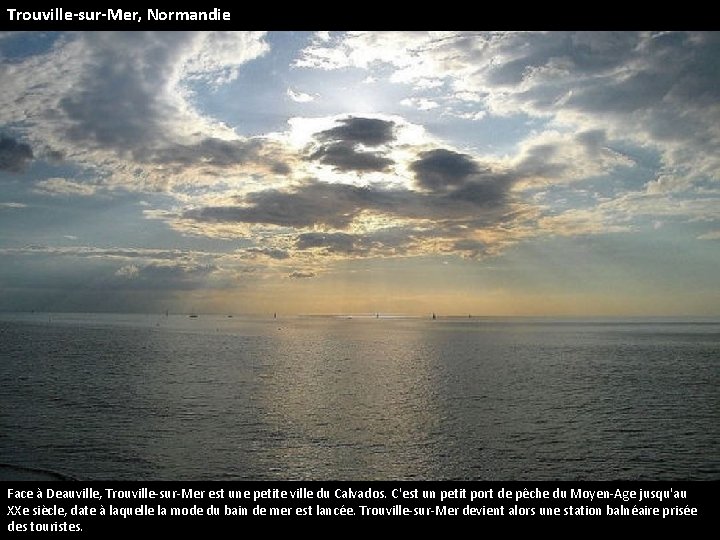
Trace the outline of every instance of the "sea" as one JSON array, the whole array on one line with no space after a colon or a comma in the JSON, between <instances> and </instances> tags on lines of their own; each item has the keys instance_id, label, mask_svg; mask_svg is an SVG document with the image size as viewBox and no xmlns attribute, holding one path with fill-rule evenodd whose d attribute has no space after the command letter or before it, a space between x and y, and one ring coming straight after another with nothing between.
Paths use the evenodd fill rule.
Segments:
<instances>
[{"instance_id":1,"label":"sea","mask_svg":"<svg viewBox=\"0 0 720 540\"><path fill-rule=\"evenodd\" d=\"M183 315L0 313L0 462L4 469L86 480L720 480L720 319L586 319L366 316L247 317L220 315Z\"/></svg>"}]
</instances>

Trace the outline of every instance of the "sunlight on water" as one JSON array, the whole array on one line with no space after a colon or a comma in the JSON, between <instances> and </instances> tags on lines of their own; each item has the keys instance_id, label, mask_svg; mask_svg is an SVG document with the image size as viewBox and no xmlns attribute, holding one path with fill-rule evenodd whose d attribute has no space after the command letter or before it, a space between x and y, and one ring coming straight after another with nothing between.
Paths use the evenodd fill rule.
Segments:
<instances>
[{"instance_id":1,"label":"sunlight on water","mask_svg":"<svg viewBox=\"0 0 720 540\"><path fill-rule=\"evenodd\" d=\"M0 463L37 468L90 479L719 479L720 325L717 321L683 322L581 322L503 319L307 318L251 319L225 316L37 314L15 315L0 315L2 419Z\"/></svg>"}]
</instances>

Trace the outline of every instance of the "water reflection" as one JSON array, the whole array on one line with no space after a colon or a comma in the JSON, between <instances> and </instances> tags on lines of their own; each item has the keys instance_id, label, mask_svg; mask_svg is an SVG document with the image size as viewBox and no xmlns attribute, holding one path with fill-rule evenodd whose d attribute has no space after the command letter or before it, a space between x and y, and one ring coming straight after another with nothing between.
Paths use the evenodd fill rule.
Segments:
<instances>
[{"instance_id":1,"label":"water reflection","mask_svg":"<svg viewBox=\"0 0 720 540\"><path fill-rule=\"evenodd\" d=\"M5 356L0 366L1 427L0 462L59 471L74 477L97 479L389 479L412 478L447 479L720 479L720 366L717 362L720 333L719 325L543 324L481 321L277 319L255 320L202 317L192 321L169 318L158 328L151 317L77 317L64 322L0 321L0 330Z\"/></svg>"},{"instance_id":2,"label":"water reflection","mask_svg":"<svg viewBox=\"0 0 720 540\"><path fill-rule=\"evenodd\" d=\"M437 386L434 381L436 357L424 353L424 333L413 327L383 326L383 320L340 321L326 323L319 332L316 324L297 324L278 333L278 353L263 387L263 400L268 422L276 427L278 435L274 452L277 463L285 464L282 474L305 476L309 470L318 478L413 478L427 474L436 458L437 450L431 442L438 425Z\"/></svg>"}]
</instances>

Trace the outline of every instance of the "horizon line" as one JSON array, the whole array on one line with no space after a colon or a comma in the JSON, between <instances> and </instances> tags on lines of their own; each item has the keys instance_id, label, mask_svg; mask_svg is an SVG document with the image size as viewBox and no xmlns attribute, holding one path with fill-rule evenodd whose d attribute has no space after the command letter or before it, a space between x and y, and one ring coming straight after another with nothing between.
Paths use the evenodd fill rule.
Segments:
<instances>
[{"instance_id":1,"label":"horizon line","mask_svg":"<svg viewBox=\"0 0 720 540\"><path fill-rule=\"evenodd\" d=\"M672 319L687 320L720 320L720 314L591 314L490 314L425 312L419 313L383 312L328 312L306 313L258 312L249 313L237 312L167 311L163 310L155 311L68 311L26 310L16 311L0 309L0 315L35 315L39 316L86 315L129 315L133 316L188 317L193 314L198 317L245 318L261 319L304 318L333 318L382 319L386 320L401 319L432 319L433 315L438 319L462 319L466 320L479 319L556 319L579 320L597 319L664 320Z\"/></svg>"}]
</instances>

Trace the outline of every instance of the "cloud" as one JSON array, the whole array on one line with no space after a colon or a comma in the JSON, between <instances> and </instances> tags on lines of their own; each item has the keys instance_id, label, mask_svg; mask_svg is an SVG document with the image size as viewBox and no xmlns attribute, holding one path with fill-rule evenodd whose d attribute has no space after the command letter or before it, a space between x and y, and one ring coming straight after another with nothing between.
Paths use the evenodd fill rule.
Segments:
<instances>
[{"instance_id":1,"label":"cloud","mask_svg":"<svg viewBox=\"0 0 720 540\"><path fill-rule=\"evenodd\" d=\"M316 277L316 274L313 272L294 271L288 275L289 278L294 279L307 279Z\"/></svg>"},{"instance_id":2,"label":"cloud","mask_svg":"<svg viewBox=\"0 0 720 540\"><path fill-rule=\"evenodd\" d=\"M54 196L80 196L87 197L95 195L99 190L98 186L90 184L75 182L62 178L51 178L37 182L34 190L36 193Z\"/></svg>"},{"instance_id":3,"label":"cloud","mask_svg":"<svg viewBox=\"0 0 720 540\"><path fill-rule=\"evenodd\" d=\"M541 217L538 221L538 229L548 234L556 236L576 236L627 232L631 230L631 226L613 219L613 214L603 207L591 209L571 209L561 213Z\"/></svg>"},{"instance_id":4,"label":"cloud","mask_svg":"<svg viewBox=\"0 0 720 540\"><path fill-rule=\"evenodd\" d=\"M291 166L287 163L281 161L277 161L271 164L270 171L275 174L286 176L290 174L292 170Z\"/></svg>"},{"instance_id":5,"label":"cloud","mask_svg":"<svg viewBox=\"0 0 720 540\"><path fill-rule=\"evenodd\" d=\"M264 40L266 32L256 31L219 31L214 32L198 32L190 35L188 41L189 45L182 53L180 60L182 71L181 76L200 79L215 85L224 84L234 79L238 76L239 69L243 64L262 56L270 50L270 45Z\"/></svg>"},{"instance_id":6,"label":"cloud","mask_svg":"<svg viewBox=\"0 0 720 540\"><path fill-rule=\"evenodd\" d=\"M599 129L594 129L578 133L575 138L578 142L583 145L588 153L593 156L597 156L607 146L607 138L605 130Z\"/></svg>"},{"instance_id":7,"label":"cloud","mask_svg":"<svg viewBox=\"0 0 720 540\"><path fill-rule=\"evenodd\" d=\"M401 104L405 106L412 107L425 111L431 110L436 108L440 105L437 102L430 99L424 98L408 98L401 100Z\"/></svg>"},{"instance_id":8,"label":"cloud","mask_svg":"<svg viewBox=\"0 0 720 540\"><path fill-rule=\"evenodd\" d=\"M317 139L321 141L335 141L356 144L362 144L365 146L377 146L389 143L393 141L395 137L394 129L395 127L395 122L374 118L350 117L339 121L340 125L330 129L321 132L316 135Z\"/></svg>"},{"instance_id":9,"label":"cloud","mask_svg":"<svg viewBox=\"0 0 720 540\"><path fill-rule=\"evenodd\" d=\"M349 117L338 121L339 125L315 134L314 150L307 159L318 161L323 164L332 166L336 170L342 172L354 171L359 172L380 172L389 170L394 163L392 159L388 158L385 151L364 151L360 147L375 147L388 144L395 140L395 122L377 118Z\"/></svg>"},{"instance_id":10,"label":"cloud","mask_svg":"<svg viewBox=\"0 0 720 540\"><path fill-rule=\"evenodd\" d=\"M483 119L487 116L487 112L482 110L480 111L467 112L463 113L454 111L449 112L454 116L467 120L475 121L479 121Z\"/></svg>"},{"instance_id":11,"label":"cloud","mask_svg":"<svg viewBox=\"0 0 720 540\"><path fill-rule=\"evenodd\" d=\"M138 277L140 273L137 265L133 264L128 264L118 269L115 273L116 276L118 276L130 279L134 279Z\"/></svg>"},{"instance_id":12,"label":"cloud","mask_svg":"<svg viewBox=\"0 0 720 540\"><path fill-rule=\"evenodd\" d=\"M415 175L415 180L419 187L441 195L436 200L452 203L471 205L476 208L503 208L507 204L511 188L524 174L521 169L516 170L496 171L487 166L482 167L468 155L445 149L435 149L420 153L419 158L410 164L409 168Z\"/></svg>"},{"instance_id":13,"label":"cloud","mask_svg":"<svg viewBox=\"0 0 720 540\"><path fill-rule=\"evenodd\" d=\"M558 156L562 150L559 144L552 142L529 145L525 150L518 167L521 170L528 176L559 179L563 177L570 166L571 162Z\"/></svg>"},{"instance_id":14,"label":"cloud","mask_svg":"<svg viewBox=\"0 0 720 540\"><path fill-rule=\"evenodd\" d=\"M118 279L113 283L107 285L112 286L118 286L124 288L137 288L142 289L149 288L154 290L159 289L188 290L206 287L208 277L219 269L212 265L152 263L140 266L134 264L124 265L114 273Z\"/></svg>"},{"instance_id":15,"label":"cloud","mask_svg":"<svg viewBox=\"0 0 720 540\"><path fill-rule=\"evenodd\" d=\"M289 131L248 138L200 110L204 92L235 78L245 64L270 50L263 33L205 33L81 34L59 37L44 52L1 64L5 95L0 96L0 122L20 128L31 154L24 161L65 156L53 170L75 163L84 168L77 177L64 170L34 184L35 194L83 196L109 193L113 187L172 192L163 208L144 214L160 218L183 233L244 239L238 257L272 266L285 259L386 254L416 254L432 251L480 257L537 228L547 234L626 227L633 208L642 216L684 211L707 217L712 197L693 203L682 201L671 211L669 199L717 182L718 108L717 74L711 67L720 43L714 34L674 33L485 33L449 32L373 33L352 32L317 35L297 63L314 69L363 68L381 90L389 77L399 103L428 110L442 123L451 115L477 119L489 115L483 125L500 127L499 139L516 138L484 152L470 146L456 148L397 116L376 115L291 119ZM615 206L576 209L574 214L539 206L551 202L561 184L595 182L603 197L615 198ZM651 155L652 166L637 170L634 180L649 198L629 197L621 175L611 176L620 167L635 165L633 153ZM290 99L306 102L312 97L285 83L280 89ZM551 196L532 200L538 188ZM574 192L562 196L572 202Z\"/></svg>"},{"instance_id":16,"label":"cloud","mask_svg":"<svg viewBox=\"0 0 720 540\"><path fill-rule=\"evenodd\" d=\"M251 224L267 224L300 229L322 226L343 230L351 226L362 215L388 216L399 220L431 220L442 230L444 222L463 222L475 228L502 222L509 212L509 190L512 178L507 176L487 174L465 183L450 191L424 192L401 188L385 188L381 186L356 186L308 180L290 190L273 189L250 193L238 199L239 205L217 206L204 207L185 211L182 218L202 222L233 222Z\"/></svg>"},{"instance_id":17,"label":"cloud","mask_svg":"<svg viewBox=\"0 0 720 540\"><path fill-rule=\"evenodd\" d=\"M454 253L468 257L480 257L497 254L518 240L544 234L567 234L578 224L578 233L621 230L627 230L626 226L608 223L609 214L585 214L549 216L537 227L544 210L520 199L538 181L554 183L568 182L592 174L603 174L628 161L608 147L606 134L601 130L586 130L579 133L542 132L525 141L514 158L481 158L449 148L431 147L428 140L418 144L388 145L388 155L397 156L394 173L361 185L346 184L341 177L306 178L289 186L257 190L230 198L216 199L225 204L203 205L182 212L176 226L180 230L212 231L215 226L243 226L237 230L251 237L268 227L279 227L278 235L286 235L284 247L291 258L320 256L325 257L409 256L430 253ZM316 132L315 140L345 136L349 139L360 139L359 134L334 130L347 124Z\"/></svg>"},{"instance_id":18,"label":"cloud","mask_svg":"<svg viewBox=\"0 0 720 540\"><path fill-rule=\"evenodd\" d=\"M367 70L371 76L389 76L390 81L416 86L439 80L455 91L445 104L449 107L462 105L463 115L485 112L498 116L527 116L584 133L588 157L595 151L603 152L618 141L626 141L639 148L653 148L660 153L665 173L688 178L687 189L702 181L719 181L720 159L717 149L720 145L720 73L715 67L720 50L720 39L716 32L350 32L334 35L327 41L315 40L301 52L296 65L325 70L353 67Z\"/></svg>"},{"instance_id":19,"label":"cloud","mask_svg":"<svg viewBox=\"0 0 720 540\"><path fill-rule=\"evenodd\" d=\"M0 274L0 281L11 275L15 284L41 289L59 288L83 294L83 291L100 291L100 297L87 297L84 306L102 305L111 295L125 291L147 291L150 299L175 291L208 290L236 290L254 281L268 277L280 280L289 270L285 267L277 267L268 264L268 260L252 261L258 254L246 254L243 249L236 252L216 252L164 249L103 248L88 246L27 246L20 248L0 248L0 256L13 261L13 265L7 265Z\"/></svg>"},{"instance_id":20,"label":"cloud","mask_svg":"<svg viewBox=\"0 0 720 540\"><path fill-rule=\"evenodd\" d=\"M422 48L435 39L440 40L452 33L428 32L349 32L342 34L336 34L326 40L316 39L302 51L294 65L301 67L327 70L354 67L365 69L376 63L385 63L400 67L406 67L423 63Z\"/></svg>"},{"instance_id":21,"label":"cloud","mask_svg":"<svg viewBox=\"0 0 720 540\"><path fill-rule=\"evenodd\" d=\"M462 239L457 241L452 244L452 250L462 252L471 257L476 257L483 253L486 247L485 243L472 239Z\"/></svg>"},{"instance_id":22,"label":"cloud","mask_svg":"<svg viewBox=\"0 0 720 540\"><path fill-rule=\"evenodd\" d=\"M74 91L62 97L57 104L68 120L66 135L75 141L120 152L137 152L146 147L162 147L167 140L183 136L183 125L192 122L199 128L212 129L212 123L201 117L189 106L182 93L183 80L193 78L217 82L234 78L240 65L268 51L260 33L160 33L147 34L121 33L99 33L83 34L83 67Z\"/></svg>"},{"instance_id":23,"label":"cloud","mask_svg":"<svg viewBox=\"0 0 720 540\"><path fill-rule=\"evenodd\" d=\"M262 248L256 247L254 248L249 248L244 251L248 252L246 253L263 255L276 260L284 260L289 258L290 254L286 250L275 248L270 248L264 247Z\"/></svg>"},{"instance_id":24,"label":"cloud","mask_svg":"<svg viewBox=\"0 0 720 540\"><path fill-rule=\"evenodd\" d=\"M416 180L420 186L433 191L440 191L449 187L462 185L474 174L479 172L478 165L467 155L444 149L437 149L421 153L419 159L410 164L409 169L415 173Z\"/></svg>"},{"instance_id":25,"label":"cloud","mask_svg":"<svg viewBox=\"0 0 720 540\"><path fill-rule=\"evenodd\" d=\"M355 248L355 244L359 239L357 235L342 233L327 233L311 232L298 235L295 246L301 250L317 248L323 248L331 253L349 253L353 252Z\"/></svg>"},{"instance_id":26,"label":"cloud","mask_svg":"<svg viewBox=\"0 0 720 540\"><path fill-rule=\"evenodd\" d=\"M344 142L337 142L332 144L322 146L310 155L309 159L318 161L326 165L330 165L335 169L342 172L353 171L363 172L378 171L387 171L394 162L390 159L377 152L360 152L355 150L355 144Z\"/></svg>"},{"instance_id":27,"label":"cloud","mask_svg":"<svg viewBox=\"0 0 720 540\"><path fill-rule=\"evenodd\" d=\"M22 172L33 158L33 152L31 146L25 143L19 142L12 138L7 136L2 136L0 139L0 170L16 173Z\"/></svg>"},{"instance_id":28,"label":"cloud","mask_svg":"<svg viewBox=\"0 0 720 540\"><path fill-rule=\"evenodd\" d=\"M133 154L135 159L142 163L171 167L173 171L180 171L193 168L200 171L208 171L215 175L220 170L226 170L234 168L241 170L249 164L254 164L277 174L288 174L292 169L284 160L283 150L279 144L259 139L223 139L215 137L205 137L191 143L185 144L172 144L159 148L139 148Z\"/></svg>"},{"instance_id":29,"label":"cloud","mask_svg":"<svg viewBox=\"0 0 720 540\"><path fill-rule=\"evenodd\" d=\"M291 88L288 88L286 94L292 101L299 103L306 103L311 102L315 100L315 96L308 94L303 92L295 91Z\"/></svg>"},{"instance_id":30,"label":"cloud","mask_svg":"<svg viewBox=\"0 0 720 540\"><path fill-rule=\"evenodd\" d=\"M244 205L236 206L205 207L184 212L183 217L198 221L221 222L258 223L301 228L321 224L339 228L343 228L350 224L363 208L363 202L365 191L361 188L344 184L327 184L311 180L292 191L273 189L250 193L241 199Z\"/></svg>"},{"instance_id":31,"label":"cloud","mask_svg":"<svg viewBox=\"0 0 720 540\"><path fill-rule=\"evenodd\" d=\"M720 199L716 194L704 196L681 194L675 194L671 196L661 193L650 193L644 192L629 192L599 204L596 210L604 213L608 221L622 224L634 221L641 217L682 219L686 222L717 222Z\"/></svg>"},{"instance_id":32,"label":"cloud","mask_svg":"<svg viewBox=\"0 0 720 540\"><path fill-rule=\"evenodd\" d=\"M3 266L0 272L0 281L13 284L6 292L25 290L31 296L42 302L55 303L54 309L107 309L121 301L125 292L141 291L147 295L141 297L151 305L155 300L168 298L176 291L207 289L235 289L241 284L234 276L234 272L241 271L242 263L232 265L233 261L223 261L222 254L172 250L115 248L101 248L89 246L52 247L48 246L28 246L21 248L0 248L0 256L13 262Z\"/></svg>"},{"instance_id":33,"label":"cloud","mask_svg":"<svg viewBox=\"0 0 720 540\"><path fill-rule=\"evenodd\" d=\"M718 231L710 231L699 236L697 238L701 240L720 240L720 230L716 230Z\"/></svg>"},{"instance_id":34,"label":"cloud","mask_svg":"<svg viewBox=\"0 0 720 540\"><path fill-rule=\"evenodd\" d=\"M718 202L711 186L720 182L720 129L720 73L715 67L720 50L720 38L714 32L476 32L348 32L324 41L316 40L302 51L296 65L325 70L353 67L367 70L368 76L408 85L409 92L420 86L427 88L426 99L441 97L447 114L469 117L489 115L518 120L529 118L546 131L531 131L516 143L515 157L489 161L452 154L422 155L408 166L417 186L438 195L426 215L435 215L439 203L456 197L464 202L486 199L496 204L512 194L519 198L531 190L606 177L601 208L578 208L552 214L540 207L545 219L535 226L546 233L567 235L628 230L640 216L656 217L673 216L691 221L712 219L711 207ZM655 178L635 193L619 179L642 176ZM430 89L438 84L453 91L433 94ZM417 98L410 96L402 103L418 105ZM433 156L439 163L434 170Z\"/></svg>"},{"instance_id":35,"label":"cloud","mask_svg":"<svg viewBox=\"0 0 720 540\"><path fill-rule=\"evenodd\" d=\"M94 258L112 260L125 260L130 261L141 259L147 262L160 261L176 261L186 263L196 262L204 258L211 259L218 257L217 253L209 252L167 249L139 248L123 248L119 247L107 248L88 246L58 246L28 245L20 248L0 248L0 254L7 255L45 255L65 257Z\"/></svg>"},{"instance_id":36,"label":"cloud","mask_svg":"<svg viewBox=\"0 0 720 540\"><path fill-rule=\"evenodd\" d=\"M612 149L604 130L596 129L572 133L549 130L535 134L525 139L520 145L519 151L513 162L514 174L524 179L526 185L547 184L566 184L583 181L594 176L607 175L619 167L630 167L636 163L624 153Z\"/></svg>"},{"instance_id":37,"label":"cloud","mask_svg":"<svg viewBox=\"0 0 720 540\"><path fill-rule=\"evenodd\" d=\"M692 184L689 178L668 174L660 174L658 177L646 184L646 193L649 195L653 195L675 193L683 192L688 190Z\"/></svg>"},{"instance_id":38,"label":"cloud","mask_svg":"<svg viewBox=\"0 0 720 540\"><path fill-rule=\"evenodd\" d=\"M277 154L278 147L241 137L230 127L201 113L193 104L193 86L204 85L215 87L233 80L243 64L265 54L269 49L262 32L90 32L61 36L47 52L0 65L0 75L4 81L3 94L0 98L0 123L22 125L33 145L50 149L41 156L51 161L63 155L66 163L74 163L98 173L100 177L132 189L166 189L175 182L187 182L188 178L178 175L183 171L207 181L214 181L210 170L244 166L249 162L286 174L288 167L285 159ZM32 156L24 145L12 147L3 140L13 158L1 153L4 167L18 170Z\"/></svg>"}]
</instances>

